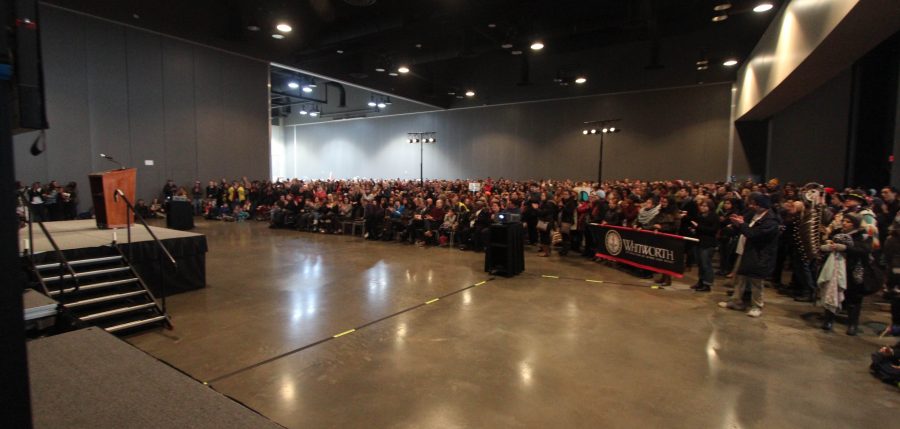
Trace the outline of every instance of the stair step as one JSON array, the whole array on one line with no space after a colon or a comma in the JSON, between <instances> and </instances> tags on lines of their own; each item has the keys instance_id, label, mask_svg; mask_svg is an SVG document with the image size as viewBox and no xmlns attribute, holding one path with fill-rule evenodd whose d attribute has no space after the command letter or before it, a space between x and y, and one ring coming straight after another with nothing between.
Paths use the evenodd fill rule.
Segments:
<instances>
[{"instance_id":1,"label":"stair step","mask_svg":"<svg viewBox=\"0 0 900 429\"><path fill-rule=\"evenodd\" d=\"M120 267L75 273L75 278L81 278L93 276L98 275L115 273L119 272L130 271L130 268L126 266L127 267ZM52 282L60 280L60 276L52 276L50 277L42 277L42 279L45 283ZM61 277L64 279L68 279L72 278L72 274L66 274Z\"/></svg>"},{"instance_id":2,"label":"stair step","mask_svg":"<svg viewBox=\"0 0 900 429\"><path fill-rule=\"evenodd\" d=\"M137 282L139 278L133 277L131 278L97 283L81 285L78 290L80 292L95 290L115 286ZM65 293L70 293L76 291L74 287L72 287L59 290L50 290L50 297Z\"/></svg>"},{"instance_id":3,"label":"stair step","mask_svg":"<svg viewBox=\"0 0 900 429\"><path fill-rule=\"evenodd\" d=\"M93 304L116 300L139 295L146 294L146 290L138 290L140 291L135 291L116 294L102 296L63 304L64 307L69 308L74 308L83 306Z\"/></svg>"},{"instance_id":4,"label":"stair step","mask_svg":"<svg viewBox=\"0 0 900 429\"><path fill-rule=\"evenodd\" d=\"M143 309L152 308L157 304L150 302L152 303L147 303L128 307L124 307L102 312L85 315L78 318L82 321L90 321L107 317L126 313Z\"/></svg>"},{"instance_id":5,"label":"stair step","mask_svg":"<svg viewBox=\"0 0 900 429\"><path fill-rule=\"evenodd\" d=\"M122 330L127 329L158 322L165 320L167 316L161 315L145 319L143 319L130 322L105 328L106 331L111 333Z\"/></svg>"},{"instance_id":6,"label":"stair step","mask_svg":"<svg viewBox=\"0 0 900 429\"><path fill-rule=\"evenodd\" d=\"M104 263L109 262L118 261L122 259L122 255L111 256L70 261L69 262L69 266L76 266L83 265ZM59 268L61 265L61 263L57 262L55 263L43 264L34 266L38 270L42 270L55 268Z\"/></svg>"}]
</instances>

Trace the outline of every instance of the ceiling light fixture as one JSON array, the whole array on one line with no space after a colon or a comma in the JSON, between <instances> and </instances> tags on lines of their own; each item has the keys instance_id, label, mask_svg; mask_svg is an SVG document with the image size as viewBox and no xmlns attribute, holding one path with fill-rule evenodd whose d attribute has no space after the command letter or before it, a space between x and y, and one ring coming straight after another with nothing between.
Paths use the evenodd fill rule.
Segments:
<instances>
[{"instance_id":1,"label":"ceiling light fixture","mask_svg":"<svg viewBox=\"0 0 900 429\"><path fill-rule=\"evenodd\" d=\"M465 94L468 97L473 97L475 96L475 92L472 90L467 90Z\"/></svg>"},{"instance_id":2,"label":"ceiling light fixture","mask_svg":"<svg viewBox=\"0 0 900 429\"><path fill-rule=\"evenodd\" d=\"M513 44L509 43L503 43L502 45L501 43L501 48L504 49L509 49L513 47Z\"/></svg>"},{"instance_id":3,"label":"ceiling light fixture","mask_svg":"<svg viewBox=\"0 0 900 429\"><path fill-rule=\"evenodd\" d=\"M733 6L731 5L733 4L725 2L727 3L722 3L715 6L714 6L713 10L716 11L724 11L729 9Z\"/></svg>"},{"instance_id":4,"label":"ceiling light fixture","mask_svg":"<svg viewBox=\"0 0 900 429\"><path fill-rule=\"evenodd\" d=\"M392 105L392 102L390 97L386 97L385 101L384 99L384 104L388 105Z\"/></svg>"},{"instance_id":5,"label":"ceiling light fixture","mask_svg":"<svg viewBox=\"0 0 900 429\"><path fill-rule=\"evenodd\" d=\"M738 64L738 60L734 58L727 58L723 63L724 66L728 67L732 67Z\"/></svg>"},{"instance_id":6,"label":"ceiling light fixture","mask_svg":"<svg viewBox=\"0 0 900 429\"><path fill-rule=\"evenodd\" d=\"M512 53L510 54L515 55L521 55L523 52L520 50L514 50L510 52Z\"/></svg>"},{"instance_id":7,"label":"ceiling light fixture","mask_svg":"<svg viewBox=\"0 0 900 429\"><path fill-rule=\"evenodd\" d=\"M448 95L452 96L456 95L456 92L452 90L447 92Z\"/></svg>"},{"instance_id":8,"label":"ceiling light fixture","mask_svg":"<svg viewBox=\"0 0 900 429\"><path fill-rule=\"evenodd\" d=\"M583 84L587 81L586 77L580 76L575 79L575 83L579 84Z\"/></svg>"},{"instance_id":9,"label":"ceiling light fixture","mask_svg":"<svg viewBox=\"0 0 900 429\"><path fill-rule=\"evenodd\" d=\"M321 114L320 113L318 106L317 107L316 105L315 110L309 112L309 115L313 117L317 117Z\"/></svg>"},{"instance_id":10,"label":"ceiling light fixture","mask_svg":"<svg viewBox=\"0 0 900 429\"><path fill-rule=\"evenodd\" d=\"M398 76L398 73L396 72L390 72L387 74L394 77Z\"/></svg>"},{"instance_id":11,"label":"ceiling light fixture","mask_svg":"<svg viewBox=\"0 0 900 429\"><path fill-rule=\"evenodd\" d=\"M343 54L344 52L344 50L337 50L336 53L339 54Z\"/></svg>"},{"instance_id":12,"label":"ceiling light fixture","mask_svg":"<svg viewBox=\"0 0 900 429\"><path fill-rule=\"evenodd\" d=\"M275 39L284 39L285 37L284 35L280 34L272 34L272 36L271 37Z\"/></svg>"},{"instance_id":13,"label":"ceiling light fixture","mask_svg":"<svg viewBox=\"0 0 900 429\"><path fill-rule=\"evenodd\" d=\"M406 74L411 70L406 66L401 66L396 70L400 73Z\"/></svg>"},{"instance_id":14,"label":"ceiling light fixture","mask_svg":"<svg viewBox=\"0 0 900 429\"><path fill-rule=\"evenodd\" d=\"M753 8L753 11L757 13L761 13L766 12L774 8L774 5L770 2L763 2Z\"/></svg>"},{"instance_id":15,"label":"ceiling light fixture","mask_svg":"<svg viewBox=\"0 0 900 429\"><path fill-rule=\"evenodd\" d=\"M375 70L377 72L385 72L386 70L382 67L376 67Z\"/></svg>"},{"instance_id":16,"label":"ceiling light fixture","mask_svg":"<svg viewBox=\"0 0 900 429\"><path fill-rule=\"evenodd\" d=\"M309 86L303 86L302 91L305 93L310 93L314 90Z\"/></svg>"},{"instance_id":17,"label":"ceiling light fixture","mask_svg":"<svg viewBox=\"0 0 900 429\"><path fill-rule=\"evenodd\" d=\"M582 131L584 135L586 135L590 132L586 129L585 129Z\"/></svg>"},{"instance_id":18,"label":"ceiling light fixture","mask_svg":"<svg viewBox=\"0 0 900 429\"><path fill-rule=\"evenodd\" d=\"M260 30L260 27L255 25L250 25L246 27L248 31L253 31L255 32Z\"/></svg>"},{"instance_id":19,"label":"ceiling light fixture","mask_svg":"<svg viewBox=\"0 0 900 429\"><path fill-rule=\"evenodd\" d=\"M377 102L377 107L382 109L386 107L386 105L383 101L378 103Z\"/></svg>"},{"instance_id":20,"label":"ceiling light fixture","mask_svg":"<svg viewBox=\"0 0 900 429\"><path fill-rule=\"evenodd\" d=\"M317 86L317 85L314 79L312 80L310 80L308 84L308 87L312 88L316 88Z\"/></svg>"},{"instance_id":21,"label":"ceiling light fixture","mask_svg":"<svg viewBox=\"0 0 900 429\"><path fill-rule=\"evenodd\" d=\"M291 32L293 28L289 25L285 23L281 23L276 26L276 29L281 32L286 33Z\"/></svg>"},{"instance_id":22,"label":"ceiling light fixture","mask_svg":"<svg viewBox=\"0 0 900 429\"><path fill-rule=\"evenodd\" d=\"M301 115L308 115L309 112L308 111L307 107L304 105L303 105L300 110L299 113Z\"/></svg>"},{"instance_id":23,"label":"ceiling light fixture","mask_svg":"<svg viewBox=\"0 0 900 429\"><path fill-rule=\"evenodd\" d=\"M721 15L716 15L712 17L712 22L720 22L725 20L728 19L729 16L726 14L719 14Z\"/></svg>"},{"instance_id":24,"label":"ceiling light fixture","mask_svg":"<svg viewBox=\"0 0 900 429\"><path fill-rule=\"evenodd\" d=\"M489 27L487 28L496 28L496 24L494 23L490 23L486 25Z\"/></svg>"},{"instance_id":25,"label":"ceiling light fixture","mask_svg":"<svg viewBox=\"0 0 900 429\"><path fill-rule=\"evenodd\" d=\"M296 89L299 88L299 84L297 82L293 81L292 81L288 83L288 87L292 89Z\"/></svg>"},{"instance_id":26,"label":"ceiling light fixture","mask_svg":"<svg viewBox=\"0 0 900 429\"><path fill-rule=\"evenodd\" d=\"M374 96L370 96L370 99L368 103L366 104L370 107L376 107L377 104L374 99Z\"/></svg>"},{"instance_id":27,"label":"ceiling light fixture","mask_svg":"<svg viewBox=\"0 0 900 429\"><path fill-rule=\"evenodd\" d=\"M535 51L538 51L544 48L544 44L540 41L536 41L531 44L530 48Z\"/></svg>"}]
</instances>

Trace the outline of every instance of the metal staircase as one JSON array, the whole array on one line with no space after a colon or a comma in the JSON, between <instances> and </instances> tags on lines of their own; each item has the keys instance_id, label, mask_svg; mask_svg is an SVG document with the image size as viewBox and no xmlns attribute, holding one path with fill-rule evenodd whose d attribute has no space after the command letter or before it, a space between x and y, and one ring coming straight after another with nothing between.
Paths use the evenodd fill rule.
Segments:
<instances>
[{"instance_id":1,"label":"metal staircase","mask_svg":"<svg viewBox=\"0 0 900 429\"><path fill-rule=\"evenodd\" d=\"M111 333L128 333L140 328L162 325L171 326L168 316L119 248L115 244L103 247L108 256L66 261L64 257L58 262L34 265L33 270L45 294L58 301L63 309L80 324L100 327Z\"/></svg>"}]
</instances>

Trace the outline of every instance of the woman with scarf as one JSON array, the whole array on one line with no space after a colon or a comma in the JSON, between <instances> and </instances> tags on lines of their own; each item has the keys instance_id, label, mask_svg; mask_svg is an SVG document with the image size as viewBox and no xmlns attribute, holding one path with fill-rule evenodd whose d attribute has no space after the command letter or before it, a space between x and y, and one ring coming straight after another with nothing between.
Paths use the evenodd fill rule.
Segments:
<instances>
[{"instance_id":1,"label":"woman with scarf","mask_svg":"<svg viewBox=\"0 0 900 429\"><path fill-rule=\"evenodd\" d=\"M862 302L865 295L864 286L864 268L869 262L873 250L872 238L861 229L862 217L855 213L847 213L841 221L841 229L832 232L825 244L821 246L821 251L828 255L818 279L820 300L825 309L823 329L831 332L837 310L844 308L848 314L848 324L847 335L857 335Z\"/></svg>"}]
</instances>

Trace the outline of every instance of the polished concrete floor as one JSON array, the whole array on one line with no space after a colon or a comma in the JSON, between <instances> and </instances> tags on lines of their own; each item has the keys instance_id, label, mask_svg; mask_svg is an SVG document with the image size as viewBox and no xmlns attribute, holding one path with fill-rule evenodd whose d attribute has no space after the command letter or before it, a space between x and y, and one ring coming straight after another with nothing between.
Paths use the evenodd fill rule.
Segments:
<instances>
[{"instance_id":1,"label":"polished concrete floor","mask_svg":"<svg viewBox=\"0 0 900 429\"><path fill-rule=\"evenodd\" d=\"M572 256L540 258L529 252L524 275L492 278L483 272L483 255L470 252L364 241L357 237L323 235L270 229L260 223L199 222L196 231L208 235L207 288L169 298L175 329L147 332L127 338L131 343L288 428L351 427L404 428L593 427L744 428L886 427L900 414L900 397L895 388L877 382L866 372L870 352L891 341L874 333L889 317L870 305L863 314L864 334L855 338L818 330L814 307L771 296L762 319L751 319L741 313L719 309L714 304L725 297L722 286L711 294L693 294L683 282L663 290L610 268Z\"/></svg>"}]
</instances>

